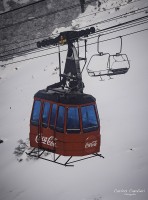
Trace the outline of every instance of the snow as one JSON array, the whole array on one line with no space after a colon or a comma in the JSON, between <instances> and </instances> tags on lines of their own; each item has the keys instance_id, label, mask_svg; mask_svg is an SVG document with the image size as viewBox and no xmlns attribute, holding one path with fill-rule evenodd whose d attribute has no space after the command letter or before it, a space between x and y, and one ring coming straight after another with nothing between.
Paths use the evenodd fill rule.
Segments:
<instances>
[{"instance_id":1,"label":"snow","mask_svg":"<svg viewBox=\"0 0 148 200\"><path fill-rule=\"evenodd\" d=\"M58 81L58 56L57 54L0 67L0 137L4 142L0 144L0 200L38 200L42 199L47 200L134 200L148 200L148 156L147 158L148 147L147 143L148 139L148 128L147 124L148 108L148 81L147 77L148 71L147 62L148 42L147 31L126 37L123 37L123 52L127 54L130 60L131 67L127 74L115 77L111 80L99 81L99 78L93 78L89 77L85 69L83 74L83 78L85 85L85 92L90 93L96 97L101 123L101 134L102 138L101 145L101 152L105 159L99 158L94 158L80 162L75 164L75 167L65 167L42 160L28 159L24 151L23 155L18 156L16 152L16 147L20 147L23 151L28 148L22 145L22 141L28 144L29 130L29 121L33 100L33 96L38 90L46 87L46 86ZM96 44L88 47L88 59L96 52ZM83 20L80 21L80 26L85 26ZM89 22L93 23L96 19L91 18ZM122 8L122 13L128 10ZM90 11L89 7L85 14ZM61 59L64 60L65 53ZM48 50L49 53L54 50Z\"/></svg>"}]
</instances>

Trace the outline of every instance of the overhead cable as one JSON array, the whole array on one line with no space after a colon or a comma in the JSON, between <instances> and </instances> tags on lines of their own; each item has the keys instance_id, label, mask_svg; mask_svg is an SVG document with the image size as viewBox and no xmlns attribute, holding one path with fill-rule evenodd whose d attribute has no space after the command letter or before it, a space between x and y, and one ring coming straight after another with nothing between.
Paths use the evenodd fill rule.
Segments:
<instances>
[{"instance_id":1,"label":"overhead cable","mask_svg":"<svg viewBox=\"0 0 148 200\"><path fill-rule=\"evenodd\" d=\"M0 66L6 65L4 66L14 64L26 61L35 59L43 57L48 56L59 53L57 50L57 52L49 53L38 56L33 57L31 58L23 59L18 61L10 62L5 64L1 64ZM120 37L124 37L132 35L138 33L146 31L148 31L148 28L144 28L146 29L143 29L136 31L126 34L120 35ZM108 39L102 40L99 42L105 42L112 39L118 38L119 36L111 38ZM87 44L88 46L92 45L97 44L97 42L94 42ZM61 52L65 52L68 50L61 50L63 51L59 51ZM86 45L80 45L82 46L78 46L80 47L84 47Z\"/></svg>"},{"instance_id":2,"label":"overhead cable","mask_svg":"<svg viewBox=\"0 0 148 200\"><path fill-rule=\"evenodd\" d=\"M18 24L23 23L37 19L38 19L43 16L37 16L39 17L34 17L30 19L28 19L25 21L18 22L13 24L8 26L2 27L1 26L0 30L3 29L8 28L12 26L17 25L17 24L18 23ZM116 8L117 6L114 7L100 11L86 15L81 16L76 19L82 18L86 18L85 17L93 15L97 13L105 12ZM136 1L132 1L128 3L120 5L120 6L117 7L121 8L120 7L128 5L134 3L141 1L143 0L134 0ZM66 20L66 21L54 24L57 25L59 25L60 23L60 25L70 21L72 20ZM35 39L30 39L32 40L37 39L39 38L33 38ZM29 40L24 40L26 41L21 41L24 42ZM8 45L10 44L6 44L4 45ZM42 29L37 29L39 30L43 29L41 28ZM55 12L58 13L58 11ZM45 17L47 15L46 13ZM46 35L45 37L47 37ZM13 44L12 42L11 44Z\"/></svg>"},{"instance_id":3,"label":"overhead cable","mask_svg":"<svg viewBox=\"0 0 148 200\"><path fill-rule=\"evenodd\" d=\"M90 34L93 36L88 37L88 39L95 38L97 34L101 34L106 35L104 34L109 34L123 30L133 27L135 27L139 25L141 25L148 22L148 15L143 17L142 17L134 19L134 20L127 21L123 23L122 23L112 26L96 31L94 34ZM17 54L13 57L17 57L21 55L26 53L31 54L38 52L47 50L48 48L39 49L35 48L31 49L35 52L30 52L30 50L26 50L16 53ZM9 54L2 56L0 56L0 59L4 59L14 55L14 53L10 54ZM54 49L56 47L52 46L51 45L50 49ZM31 53L28 53L29 52Z\"/></svg>"},{"instance_id":4,"label":"overhead cable","mask_svg":"<svg viewBox=\"0 0 148 200\"><path fill-rule=\"evenodd\" d=\"M36 1L32 3L27 4L23 6L18 7L4 12L2 13L0 13L0 17L2 15L6 15L7 13L11 13L15 11L20 10L27 7L40 3L45 1L47 0L40 0Z\"/></svg>"},{"instance_id":5,"label":"overhead cable","mask_svg":"<svg viewBox=\"0 0 148 200\"><path fill-rule=\"evenodd\" d=\"M77 7L81 5L80 4L76 4L74 5L70 5L72 6L65 7L61 9L53 11L51 11L48 13L38 16L31 18L29 18L25 20L14 23L6 26L1 27L0 30L1 30L12 27L12 26L19 25L23 23L29 22L35 20L37 20L46 16L52 15L57 13L72 9ZM92 0L88 3L93 2L97 0Z\"/></svg>"},{"instance_id":6,"label":"overhead cable","mask_svg":"<svg viewBox=\"0 0 148 200\"><path fill-rule=\"evenodd\" d=\"M148 6L144 7L140 9L138 9L133 12L133 11L122 14L115 17L111 18L101 21L95 23L88 26L85 26L78 30L82 30L81 29L96 25L109 22L119 19L122 19L123 17L127 17L127 15L129 16L138 14L144 11L144 9L148 8ZM34 44L37 42L33 42L33 43L23 45L19 47L15 48L5 51L5 53L17 50L18 49L23 48ZM34 49L30 49L30 50L34 50L37 48L32 48ZM40 38L38 39L42 39L44 38ZM105 31L104 28L103 31ZM26 51L25 49L24 52ZM23 52L22 50L21 52Z\"/></svg>"}]
</instances>

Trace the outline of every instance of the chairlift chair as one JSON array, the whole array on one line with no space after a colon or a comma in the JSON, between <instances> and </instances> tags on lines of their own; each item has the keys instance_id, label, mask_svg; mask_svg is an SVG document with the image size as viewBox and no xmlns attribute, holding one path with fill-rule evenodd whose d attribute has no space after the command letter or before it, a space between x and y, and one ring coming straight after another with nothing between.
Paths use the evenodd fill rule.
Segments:
<instances>
[{"instance_id":1,"label":"chairlift chair","mask_svg":"<svg viewBox=\"0 0 148 200\"><path fill-rule=\"evenodd\" d=\"M130 67L130 63L127 55L122 53L122 37L117 37L120 38L121 45L120 43L120 49L118 53L111 55L108 53L100 52L100 35L98 36L97 49L98 53L91 56L91 57L88 63L86 68L89 75L89 76L96 77L101 77L101 81L102 80L102 76L108 76L110 77L115 75L119 75L127 73ZM90 68L90 64L94 62L94 58L97 57L101 60L102 59L105 57L106 55L106 59L105 66L99 66L99 62L97 63L98 65L97 69L93 70L94 69Z\"/></svg>"}]
</instances>

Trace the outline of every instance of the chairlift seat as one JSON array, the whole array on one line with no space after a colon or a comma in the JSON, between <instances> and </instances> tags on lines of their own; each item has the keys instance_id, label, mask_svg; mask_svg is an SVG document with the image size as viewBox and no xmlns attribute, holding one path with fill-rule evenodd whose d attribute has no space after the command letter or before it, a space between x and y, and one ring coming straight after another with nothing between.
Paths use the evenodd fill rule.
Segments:
<instances>
[{"instance_id":1,"label":"chairlift seat","mask_svg":"<svg viewBox=\"0 0 148 200\"><path fill-rule=\"evenodd\" d=\"M123 74L127 73L129 68L121 68L117 69L110 69L108 70L112 72L112 74L109 73L108 75L111 76L109 75L114 75Z\"/></svg>"}]
</instances>

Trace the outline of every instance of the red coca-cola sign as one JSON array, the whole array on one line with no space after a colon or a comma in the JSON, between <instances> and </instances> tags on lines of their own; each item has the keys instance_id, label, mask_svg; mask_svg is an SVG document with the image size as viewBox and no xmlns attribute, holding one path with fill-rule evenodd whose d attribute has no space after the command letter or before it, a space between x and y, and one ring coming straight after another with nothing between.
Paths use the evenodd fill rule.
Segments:
<instances>
[{"instance_id":1,"label":"red coca-cola sign","mask_svg":"<svg viewBox=\"0 0 148 200\"><path fill-rule=\"evenodd\" d=\"M54 136L46 137L47 136L42 136L41 139L41 143L47 145L51 147L55 147L56 146L56 142L54 142L58 139L54 138ZM35 142L38 143L39 143L39 139L38 134L35 139Z\"/></svg>"},{"instance_id":2,"label":"red coca-cola sign","mask_svg":"<svg viewBox=\"0 0 148 200\"><path fill-rule=\"evenodd\" d=\"M96 137L94 136L90 136L86 139L85 144L85 150L87 153L91 153L95 151L98 144L98 141Z\"/></svg>"}]
</instances>

